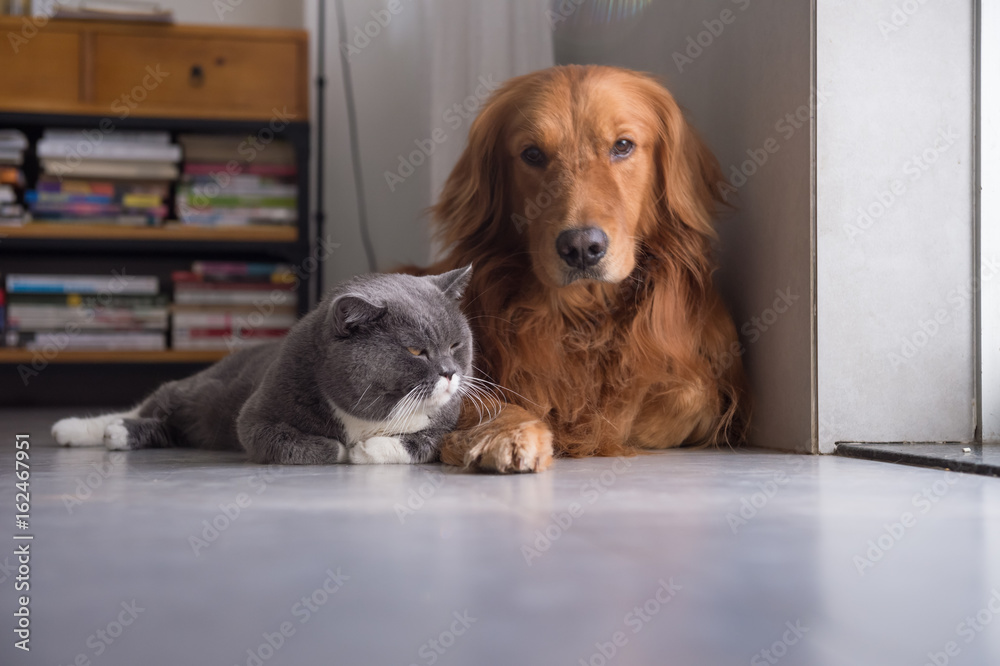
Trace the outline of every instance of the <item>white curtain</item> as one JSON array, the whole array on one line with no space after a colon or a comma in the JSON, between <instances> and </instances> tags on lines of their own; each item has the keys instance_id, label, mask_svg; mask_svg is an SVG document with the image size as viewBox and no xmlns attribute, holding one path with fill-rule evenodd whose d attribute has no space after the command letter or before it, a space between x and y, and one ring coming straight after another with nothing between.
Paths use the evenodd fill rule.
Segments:
<instances>
[{"instance_id":1,"label":"white curtain","mask_svg":"<svg viewBox=\"0 0 1000 666\"><path fill-rule=\"evenodd\" d=\"M325 163L324 191L327 211L326 239L341 246L324 268L327 285L368 269L360 238L354 174L351 169L345 97L340 58L342 51L348 53L358 122L358 135L367 215L379 270L387 270L404 263L426 264L433 255L424 211L435 201L450 170L463 149L475 107L484 91L508 78L553 65L554 61L552 32L545 13L550 7L548 0L343 0L346 43L340 45L335 0L327 0L327 75ZM317 0L306 0L306 25L316 39ZM436 136L430 156L414 154L422 146L429 147Z\"/></svg>"},{"instance_id":2,"label":"white curtain","mask_svg":"<svg viewBox=\"0 0 1000 666\"><path fill-rule=\"evenodd\" d=\"M484 80L494 82L554 65L554 53L551 28L544 12L550 7L545 0L437 0L421 4L428 37L433 46L430 74L432 115L442 115L448 107L481 89ZM465 145L466 123L462 129L462 141L446 142L432 163L431 189L433 198L438 195L451 169Z\"/></svg>"}]
</instances>

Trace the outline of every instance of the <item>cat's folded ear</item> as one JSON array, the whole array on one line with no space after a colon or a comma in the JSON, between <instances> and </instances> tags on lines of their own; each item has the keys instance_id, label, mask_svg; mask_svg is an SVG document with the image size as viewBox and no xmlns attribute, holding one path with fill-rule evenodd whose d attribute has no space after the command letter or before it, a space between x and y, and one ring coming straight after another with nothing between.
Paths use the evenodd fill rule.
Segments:
<instances>
[{"instance_id":1,"label":"cat's folded ear","mask_svg":"<svg viewBox=\"0 0 1000 666\"><path fill-rule=\"evenodd\" d=\"M375 322L388 312L386 307L377 305L358 295L352 294L346 294L335 299L331 305L332 328L337 336L345 337L362 327Z\"/></svg>"},{"instance_id":2,"label":"cat's folded ear","mask_svg":"<svg viewBox=\"0 0 1000 666\"><path fill-rule=\"evenodd\" d=\"M468 285L472 275L474 265L470 265L441 274L428 277L445 295L455 300L459 300L462 296L464 291Z\"/></svg>"}]
</instances>

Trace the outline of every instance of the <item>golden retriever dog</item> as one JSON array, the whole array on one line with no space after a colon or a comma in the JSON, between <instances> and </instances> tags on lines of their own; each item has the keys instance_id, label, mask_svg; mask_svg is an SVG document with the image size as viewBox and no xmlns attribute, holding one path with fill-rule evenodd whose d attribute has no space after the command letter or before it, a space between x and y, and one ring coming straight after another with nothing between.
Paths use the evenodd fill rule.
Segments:
<instances>
[{"instance_id":1,"label":"golden retriever dog","mask_svg":"<svg viewBox=\"0 0 1000 666\"><path fill-rule=\"evenodd\" d=\"M560 66L509 80L492 95L470 128L468 143L433 209L435 231L447 253L434 272L474 264L474 274L464 297L478 347L477 367L481 377L500 385L506 403L486 419L468 404L459 427L442 444L442 460L449 464L496 472L542 471L557 456L614 456L687 444L739 443L745 434L748 411L735 327L713 286L713 217L724 182L717 162L685 119L672 95L648 75L605 66Z\"/></svg>"}]
</instances>

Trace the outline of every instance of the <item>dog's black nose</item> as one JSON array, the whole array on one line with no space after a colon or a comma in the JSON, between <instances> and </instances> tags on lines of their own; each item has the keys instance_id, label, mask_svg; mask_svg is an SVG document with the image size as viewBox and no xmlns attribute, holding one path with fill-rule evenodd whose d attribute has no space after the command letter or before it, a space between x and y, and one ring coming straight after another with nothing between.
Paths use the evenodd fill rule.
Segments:
<instances>
[{"instance_id":1,"label":"dog's black nose","mask_svg":"<svg viewBox=\"0 0 1000 666\"><path fill-rule=\"evenodd\" d=\"M567 265L573 268L584 269L591 267L599 263L606 253L608 245L608 238L604 231L595 227L583 227L563 231L556 240L556 248L559 255Z\"/></svg>"}]
</instances>

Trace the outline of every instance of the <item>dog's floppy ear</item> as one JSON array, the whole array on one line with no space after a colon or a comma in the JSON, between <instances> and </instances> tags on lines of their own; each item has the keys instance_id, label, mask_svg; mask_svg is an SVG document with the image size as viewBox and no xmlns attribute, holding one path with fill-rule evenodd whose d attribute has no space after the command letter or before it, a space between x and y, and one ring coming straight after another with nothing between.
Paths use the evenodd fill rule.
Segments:
<instances>
[{"instance_id":1,"label":"dog's floppy ear","mask_svg":"<svg viewBox=\"0 0 1000 666\"><path fill-rule=\"evenodd\" d=\"M687 120L671 94L657 82L649 78L643 78L645 96L654 106L662 122L658 159L665 204L671 216L696 231L709 237L716 236L710 222L718 204L724 202L722 191L724 179L717 160Z\"/></svg>"},{"instance_id":2,"label":"dog's floppy ear","mask_svg":"<svg viewBox=\"0 0 1000 666\"><path fill-rule=\"evenodd\" d=\"M659 246L670 250L700 282L708 277L711 267L709 261L711 242L717 238L711 221L720 204L725 205L723 196L724 178L717 160L685 118L682 111L670 93L649 76L639 79L642 94L652 106L661 123L656 157L658 186L662 190L656 198L661 209L657 217L660 221L662 242Z\"/></svg>"},{"instance_id":3,"label":"dog's floppy ear","mask_svg":"<svg viewBox=\"0 0 1000 666\"><path fill-rule=\"evenodd\" d=\"M464 240L472 239L488 229L497 230L504 214L506 190L505 160L500 143L503 138L504 124L511 95L511 86L509 82L496 91L489 99L470 127L466 147L447 179L438 202L431 210L435 220L435 235L444 248L449 248Z\"/></svg>"}]
</instances>

